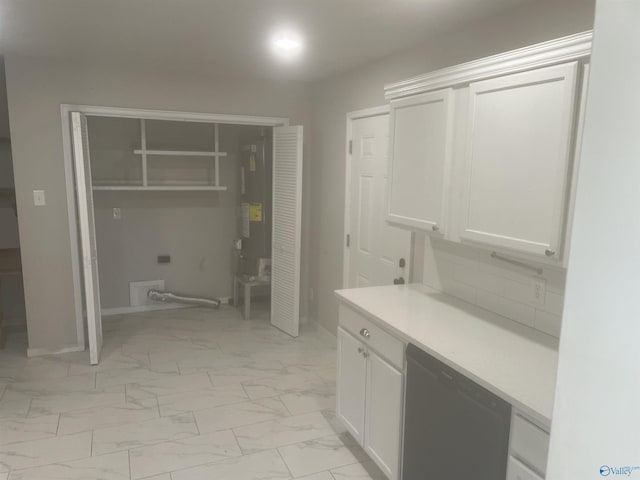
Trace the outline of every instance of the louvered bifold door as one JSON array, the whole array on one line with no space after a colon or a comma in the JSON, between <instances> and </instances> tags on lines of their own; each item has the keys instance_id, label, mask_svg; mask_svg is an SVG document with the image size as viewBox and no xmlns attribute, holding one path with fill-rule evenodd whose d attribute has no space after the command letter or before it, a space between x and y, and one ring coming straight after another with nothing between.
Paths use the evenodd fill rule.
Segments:
<instances>
[{"instance_id":1,"label":"louvered bifold door","mask_svg":"<svg viewBox=\"0 0 640 480\"><path fill-rule=\"evenodd\" d=\"M298 337L299 329L300 265L301 234L302 172L303 126L298 126L274 127L273 184L273 219L271 324L294 337Z\"/></svg>"}]
</instances>

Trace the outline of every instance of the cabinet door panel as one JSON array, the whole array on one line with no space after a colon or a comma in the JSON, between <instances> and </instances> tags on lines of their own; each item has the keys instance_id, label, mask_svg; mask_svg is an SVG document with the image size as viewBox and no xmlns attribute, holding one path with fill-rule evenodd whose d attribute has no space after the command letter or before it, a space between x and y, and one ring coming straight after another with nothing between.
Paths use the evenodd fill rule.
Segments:
<instances>
[{"instance_id":1,"label":"cabinet door panel","mask_svg":"<svg viewBox=\"0 0 640 480\"><path fill-rule=\"evenodd\" d=\"M508 464L507 476L507 480L542 480L544 479L517 460L513 457L509 457Z\"/></svg>"},{"instance_id":2,"label":"cabinet door panel","mask_svg":"<svg viewBox=\"0 0 640 480\"><path fill-rule=\"evenodd\" d=\"M559 253L571 148L577 64L573 63L472 83L469 89L470 103L466 152L466 183L462 235L466 239L537 255L549 255L551 251Z\"/></svg>"},{"instance_id":3,"label":"cabinet door panel","mask_svg":"<svg viewBox=\"0 0 640 480\"><path fill-rule=\"evenodd\" d=\"M366 367L366 359L363 354L364 346L352 336L341 328L338 328L338 364L337 387L337 404L336 409L337 415L343 422L355 438L362 444L363 440L365 409Z\"/></svg>"},{"instance_id":4,"label":"cabinet door panel","mask_svg":"<svg viewBox=\"0 0 640 480\"><path fill-rule=\"evenodd\" d=\"M391 480L399 479L400 452L403 404L403 374L370 350L367 368L367 392L365 438L364 448L367 452Z\"/></svg>"},{"instance_id":5,"label":"cabinet door panel","mask_svg":"<svg viewBox=\"0 0 640 480\"><path fill-rule=\"evenodd\" d=\"M430 231L435 228L442 234L446 233L444 223L447 197L452 133L451 123L452 89L446 89L391 102L391 127L390 131L391 155L388 194L388 219L392 222Z\"/></svg>"}]
</instances>

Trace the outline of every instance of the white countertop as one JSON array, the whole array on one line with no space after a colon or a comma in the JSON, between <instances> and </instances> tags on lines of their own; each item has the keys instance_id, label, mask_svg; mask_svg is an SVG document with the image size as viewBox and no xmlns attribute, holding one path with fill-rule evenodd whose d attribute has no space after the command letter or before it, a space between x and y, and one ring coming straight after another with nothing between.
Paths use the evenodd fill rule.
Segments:
<instances>
[{"instance_id":1,"label":"white countertop","mask_svg":"<svg viewBox=\"0 0 640 480\"><path fill-rule=\"evenodd\" d=\"M516 408L546 426L550 426L554 399L558 353L558 339L422 285L404 285L338 290L336 294L342 302L367 315L391 333L417 346L512 404Z\"/></svg>"}]
</instances>

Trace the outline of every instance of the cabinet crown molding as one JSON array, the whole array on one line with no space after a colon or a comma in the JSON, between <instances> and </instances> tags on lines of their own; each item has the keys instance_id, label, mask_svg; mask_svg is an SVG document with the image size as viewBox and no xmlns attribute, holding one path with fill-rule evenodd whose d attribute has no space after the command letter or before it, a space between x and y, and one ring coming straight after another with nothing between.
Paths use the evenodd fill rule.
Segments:
<instances>
[{"instance_id":1,"label":"cabinet crown molding","mask_svg":"<svg viewBox=\"0 0 640 480\"><path fill-rule=\"evenodd\" d=\"M385 86L385 99L391 100L416 94L494 77L586 58L590 56L592 45L592 31L587 31L503 53L442 69L398 82L392 83Z\"/></svg>"}]
</instances>

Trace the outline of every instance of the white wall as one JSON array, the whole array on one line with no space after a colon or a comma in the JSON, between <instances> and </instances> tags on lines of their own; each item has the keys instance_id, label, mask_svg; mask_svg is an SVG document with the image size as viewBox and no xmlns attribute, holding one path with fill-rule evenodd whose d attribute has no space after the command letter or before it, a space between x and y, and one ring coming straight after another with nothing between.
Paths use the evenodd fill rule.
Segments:
<instances>
[{"instance_id":1,"label":"white wall","mask_svg":"<svg viewBox=\"0 0 640 480\"><path fill-rule=\"evenodd\" d=\"M107 65L100 62L75 64L37 58L6 56L6 69L19 218L20 237L22 241L26 305L30 348L58 348L77 344L66 185L63 160L60 105L64 103L188 111L290 117L292 122L309 126L308 93L304 86L263 82L244 82L237 79L210 78L173 69L170 64L160 71L142 69L135 65ZM48 204L44 207L33 207L32 194L33 189L45 189ZM303 238L308 239L307 232L303 232ZM307 141L311 131L307 128Z\"/></svg>"},{"instance_id":2,"label":"white wall","mask_svg":"<svg viewBox=\"0 0 640 480\"><path fill-rule=\"evenodd\" d=\"M310 305L312 316L331 331L335 331L337 323L337 303L332 292L342 286L343 241L346 125L346 112L385 104L383 85L413 76L460 63L590 29L593 23L593 1L570 0L561 2L536 2L520 6L431 40L408 51L337 77L329 78L315 84L312 93L313 132L312 157L312 217L310 253L311 287L315 289L315 301ZM494 275L500 279L509 278L509 269ZM448 254L464 258L474 252L456 252ZM504 314L507 309L497 306L495 301L490 307ZM555 280L549 283L558 286L554 293L561 294L562 286ZM551 315L558 315L560 310L556 307L549 307ZM434 253L430 249L424 253L426 259Z\"/></svg>"},{"instance_id":3,"label":"white wall","mask_svg":"<svg viewBox=\"0 0 640 480\"><path fill-rule=\"evenodd\" d=\"M547 480L562 480L640 477L640 443L637 436L640 423L640 364L638 350L640 334L640 303L637 298L640 281L640 218L637 213L640 202L640 138L637 133L640 122L640 66L636 60L640 54L640 4L635 0L598 0L597 6L592 60L567 283L567 292L559 354L559 365ZM619 473L606 468L634 467L638 469Z\"/></svg>"}]
</instances>

